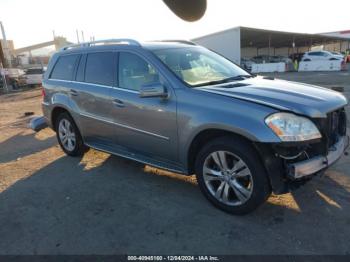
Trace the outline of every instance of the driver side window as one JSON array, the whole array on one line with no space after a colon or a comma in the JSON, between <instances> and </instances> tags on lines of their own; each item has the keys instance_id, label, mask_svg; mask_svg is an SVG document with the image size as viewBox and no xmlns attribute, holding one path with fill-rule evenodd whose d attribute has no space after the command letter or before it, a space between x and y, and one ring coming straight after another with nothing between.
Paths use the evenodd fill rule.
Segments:
<instances>
[{"instance_id":1,"label":"driver side window","mask_svg":"<svg viewBox=\"0 0 350 262\"><path fill-rule=\"evenodd\" d=\"M142 85L154 83L159 81L159 75L156 71L153 66L137 55L130 53L124 52L119 53L119 63L118 76L119 82L118 87L138 91L139 91Z\"/></svg>"}]
</instances>

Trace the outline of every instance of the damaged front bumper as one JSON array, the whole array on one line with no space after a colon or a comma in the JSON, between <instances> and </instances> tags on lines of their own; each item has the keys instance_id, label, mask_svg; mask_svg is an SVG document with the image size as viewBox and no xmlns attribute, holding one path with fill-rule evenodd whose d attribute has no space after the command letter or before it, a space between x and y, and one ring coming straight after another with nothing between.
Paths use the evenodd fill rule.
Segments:
<instances>
[{"instance_id":1,"label":"damaged front bumper","mask_svg":"<svg viewBox=\"0 0 350 262\"><path fill-rule=\"evenodd\" d=\"M293 180L297 179L317 173L335 163L342 155L349 145L349 136L344 136L339 139L339 141L332 146L329 150L328 154L325 156L319 155L306 160L300 161L295 163L291 163L287 164L287 177Z\"/></svg>"}]
</instances>

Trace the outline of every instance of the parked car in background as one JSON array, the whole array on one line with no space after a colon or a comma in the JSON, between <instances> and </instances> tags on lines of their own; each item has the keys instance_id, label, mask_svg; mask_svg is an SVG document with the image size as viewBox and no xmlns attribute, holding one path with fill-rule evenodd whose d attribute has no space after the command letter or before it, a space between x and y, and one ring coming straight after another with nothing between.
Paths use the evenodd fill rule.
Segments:
<instances>
[{"instance_id":1,"label":"parked car in background","mask_svg":"<svg viewBox=\"0 0 350 262\"><path fill-rule=\"evenodd\" d=\"M26 84L30 86L36 85L40 85L42 84L42 80L44 72L44 68L31 68L27 69L25 77L26 77Z\"/></svg>"},{"instance_id":2,"label":"parked car in background","mask_svg":"<svg viewBox=\"0 0 350 262\"><path fill-rule=\"evenodd\" d=\"M266 201L272 191L277 194L286 193L296 185L303 183L324 170L341 157L348 144L346 132L346 98L338 92L305 84L264 78L252 75L225 58L203 47L183 42L150 42L142 43L128 39L115 39L70 46L53 55L43 80L43 96L42 107L47 124L55 130L58 141L63 151L70 156L82 155L90 147L161 168L188 175L196 174L199 187L206 198L217 207L227 212L240 215L250 212Z\"/></svg>"},{"instance_id":3,"label":"parked car in background","mask_svg":"<svg viewBox=\"0 0 350 262\"><path fill-rule=\"evenodd\" d=\"M343 55L333 54L332 52L326 51L311 51L305 53L302 59L302 61L317 61L334 60L343 60Z\"/></svg>"},{"instance_id":4,"label":"parked car in background","mask_svg":"<svg viewBox=\"0 0 350 262\"><path fill-rule=\"evenodd\" d=\"M13 89L17 89L18 88L26 85L26 81L25 74L24 70L16 68L5 68L0 70L2 70L2 75L6 77L7 81L7 84L11 86Z\"/></svg>"},{"instance_id":5,"label":"parked car in background","mask_svg":"<svg viewBox=\"0 0 350 262\"><path fill-rule=\"evenodd\" d=\"M241 67L249 71L253 70L252 69L252 65L255 63L251 60L246 58L241 58Z\"/></svg>"},{"instance_id":6,"label":"parked car in background","mask_svg":"<svg viewBox=\"0 0 350 262\"><path fill-rule=\"evenodd\" d=\"M270 62L273 63L283 62L286 63L292 63L292 60L289 58L285 56L277 55L273 56L270 57Z\"/></svg>"},{"instance_id":7,"label":"parked car in background","mask_svg":"<svg viewBox=\"0 0 350 262\"><path fill-rule=\"evenodd\" d=\"M251 60L255 63L260 64L265 63L269 63L270 61L270 57L267 55L257 55L259 56L254 56Z\"/></svg>"}]
</instances>

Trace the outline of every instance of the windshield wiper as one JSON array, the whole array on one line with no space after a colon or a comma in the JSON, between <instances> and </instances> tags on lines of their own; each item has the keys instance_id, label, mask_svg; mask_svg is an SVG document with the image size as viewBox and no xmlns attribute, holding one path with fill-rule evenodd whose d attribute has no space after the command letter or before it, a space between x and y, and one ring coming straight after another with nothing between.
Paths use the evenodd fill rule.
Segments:
<instances>
[{"instance_id":1,"label":"windshield wiper","mask_svg":"<svg viewBox=\"0 0 350 262\"><path fill-rule=\"evenodd\" d=\"M251 75L245 74L247 75L238 75L219 80L211 81L195 85L191 86L194 87L199 87L201 86L212 85L226 83L239 80L243 80L247 78L251 78L255 76Z\"/></svg>"}]
</instances>

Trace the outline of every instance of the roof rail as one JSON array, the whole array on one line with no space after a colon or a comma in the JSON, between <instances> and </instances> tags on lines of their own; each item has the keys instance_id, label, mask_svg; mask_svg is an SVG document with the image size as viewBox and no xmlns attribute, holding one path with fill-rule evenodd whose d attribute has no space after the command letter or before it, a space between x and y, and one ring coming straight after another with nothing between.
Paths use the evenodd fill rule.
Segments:
<instances>
[{"instance_id":1,"label":"roof rail","mask_svg":"<svg viewBox=\"0 0 350 262\"><path fill-rule=\"evenodd\" d=\"M80 44L74 44L62 47L60 50L61 51L67 50L73 48L86 47L90 47L90 46L102 44L102 45L107 44L127 44L137 46L141 46L141 45L138 41L131 39L126 38L122 38L120 39L112 39L100 40L88 42L78 43Z\"/></svg>"},{"instance_id":2,"label":"roof rail","mask_svg":"<svg viewBox=\"0 0 350 262\"><path fill-rule=\"evenodd\" d=\"M192 45L196 45L197 44L191 41L185 40L159 40L154 42L170 42L179 43Z\"/></svg>"}]
</instances>

